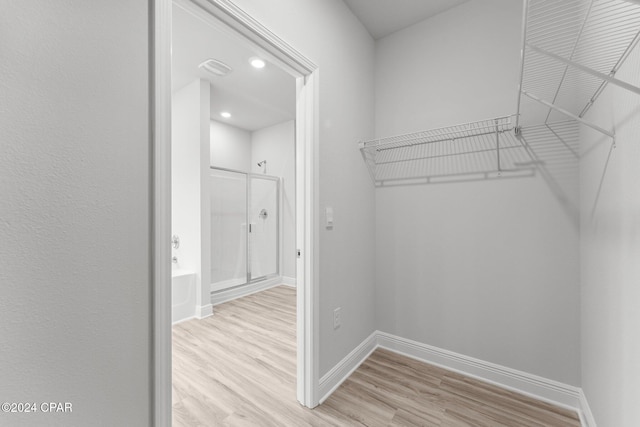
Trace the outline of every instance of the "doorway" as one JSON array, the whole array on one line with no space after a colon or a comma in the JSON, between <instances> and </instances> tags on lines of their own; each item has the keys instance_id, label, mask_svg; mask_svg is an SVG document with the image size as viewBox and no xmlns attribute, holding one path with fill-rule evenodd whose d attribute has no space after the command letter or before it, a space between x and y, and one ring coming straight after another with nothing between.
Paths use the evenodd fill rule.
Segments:
<instances>
[{"instance_id":1,"label":"doorway","mask_svg":"<svg viewBox=\"0 0 640 427\"><path fill-rule=\"evenodd\" d=\"M318 404L317 329L317 267L318 263L317 244L314 234L316 220L313 212L317 211L317 68L314 64L236 6L222 0L179 0L174 2L205 20L214 20L230 34L246 43L251 44L267 58L296 78L296 127L295 131L296 197L296 239L297 253L296 266L297 288L296 328L297 352L297 400L304 405L311 408ZM160 0L155 3L153 28L154 40L154 98L153 102L154 142L154 246L154 364L152 373L154 394L154 420L156 425L171 425L171 299L169 283L171 274L167 260L171 257L168 243L171 233L171 195L170 171L171 165L171 15L172 1Z\"/></svg>"}]
</instances>

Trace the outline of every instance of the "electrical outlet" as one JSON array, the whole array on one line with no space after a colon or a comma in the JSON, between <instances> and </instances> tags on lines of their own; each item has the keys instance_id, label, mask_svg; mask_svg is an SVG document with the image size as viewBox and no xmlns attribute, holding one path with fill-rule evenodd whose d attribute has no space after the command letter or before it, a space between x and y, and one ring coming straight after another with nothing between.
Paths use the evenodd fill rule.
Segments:
<instances>
[{"instance_id":1,"label":"electrical outlet","mask_svg":"<svg viewBox=\"0 0 640 427\"><path fill-rule=\"evenodd\" d=\"M339 328L341 325L341 307L339 307L334 309L333 324L334 330Z\"/></svg>"}]
</instances>

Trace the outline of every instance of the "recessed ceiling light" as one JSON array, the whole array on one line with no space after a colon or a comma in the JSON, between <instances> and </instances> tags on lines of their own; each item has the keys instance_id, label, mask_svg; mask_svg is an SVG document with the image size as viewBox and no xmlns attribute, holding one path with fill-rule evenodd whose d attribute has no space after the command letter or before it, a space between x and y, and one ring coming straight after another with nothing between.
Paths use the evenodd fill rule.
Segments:
<instances>
[{"instance_id":1,"label":"recessed ceiling light","mask_svg":"<svg viewBox=\"0 0 640 427\"><path fill-rule=\"evenodd\" d=\"M226 111L224 111L220 113L220 117L221 116L226 119L231 118L232 114Z\"/></svg>"},{"instance_id":2,"label":"recessed ceiling light","mask_svg":"<svg viewBox=\"0 0 640 427\"><path fill-rule=\"evenodd\" d=\"M253 57L249 59L250 64L255 68L260 69L261 69L265 67L266 63L265 61L257 57Z\"/></svg>"}]
</instances>

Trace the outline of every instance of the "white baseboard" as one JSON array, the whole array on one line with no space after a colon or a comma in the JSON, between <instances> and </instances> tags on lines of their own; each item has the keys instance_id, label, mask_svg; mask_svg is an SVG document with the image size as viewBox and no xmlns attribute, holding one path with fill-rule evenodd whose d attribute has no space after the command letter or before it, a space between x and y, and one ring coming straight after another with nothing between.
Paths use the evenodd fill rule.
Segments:
<instances>
[{"instance_id":1,"label":"white baseboard","mask_svg":"<svg viewBox=\"0 0 640 427\"><path fill-rule=\"evenodd\" d=\"M579 403L579 407L580 411L579 412L581 424L582 427L597 427L594 417L583 390L581 388L580 390Z\"/></svg>"},{"instance_id":2,"label":"white baseboard","mask_svg":"<svg viewBox=\"0 0 640 427\"><path fill-rule=\"evenodd\" d=\"M282 284L283 284L287 286L294 287L294 289L297 285L296 286L297 281L296 278L289 277L285 276L283 276L282 279Z\"/></svg>"},{"instance_id":3,"label":"white baseboard","mask_svg":"<svg viewBox=\"0 0 640 427\"><path fill-rule=\"evenodd\" d=\"M377 348L376 335L375 331L320 379L319 384L319 403L321 404L349 377L373 352Z\"/></svg>"},{"instance_id":4,"label":"white baseboard","mask_svg":"<svg viewBox=\"0 0 640 427\"><path fill-rule=\"evenodd\" d=\"M270 288L281 285L282 281L282 277L274 277L276 278L268 279L258 282L223 290L217 291L211 293L211 303L213 306L252 294L263 291Z\"/></svg>"},{"instance_id":5,"label":"white baseboard","mask_svg":"<svg viewBox=\"0 0 640 427\"><path fill-rule=\"evenodd\" d=\"M585 397L580 388L524 372L428 345L379 331L375 331L357 347L320 379L319 386L320 403L324 402L377 348L383 348L409 357L481 380L509 390L577 412L580 416L582 427L596 427Z\"/></svg>"},{"instance_id":6,"label":"white baseboard","mask_svg":"<svg viewBox=\"0 0 640 427\"><path fill-rule=\"evenodd\" d=\"M196 317L199 319L203 319L212 315L213 313L212 305L210 304L206 304L208 305L200 306L196 306Z\"/></svg>"},{"instance_id":7,"label":"white baseboard","mask_svg":"<svg viewBox=\"0 0 640 427\"><path fill-rule=\"evenodd\" d=\"M579 388L535 375L439 348L382 332L378 332L378 346L413 358L499 386L503 388L518 392L552 404L574 410L579 409Z\"/></svg>"}]
</instances>

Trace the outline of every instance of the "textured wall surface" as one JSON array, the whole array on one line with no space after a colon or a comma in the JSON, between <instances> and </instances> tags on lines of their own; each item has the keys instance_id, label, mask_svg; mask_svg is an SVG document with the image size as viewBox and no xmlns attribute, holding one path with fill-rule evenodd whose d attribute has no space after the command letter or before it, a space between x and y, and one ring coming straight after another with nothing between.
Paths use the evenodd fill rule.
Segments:
<instances>
[{"instance_id":1,"label":"textured wall surface","mask_svg":"<svg viewBox=\"0 0 640 427\"><path fill-rule=\"evenodd\" d=\"M150 406L149 382L150 354L149 137L148 1L118 0L106 3L69 0L55 3L32 0L17 2L1 0L0 5L0 192L0 392L2 402L71 402L73 413L0 414L0 426L27 426L148 425Z\"/></svg>"}]
</instances>

